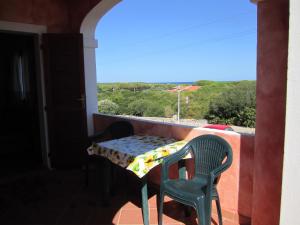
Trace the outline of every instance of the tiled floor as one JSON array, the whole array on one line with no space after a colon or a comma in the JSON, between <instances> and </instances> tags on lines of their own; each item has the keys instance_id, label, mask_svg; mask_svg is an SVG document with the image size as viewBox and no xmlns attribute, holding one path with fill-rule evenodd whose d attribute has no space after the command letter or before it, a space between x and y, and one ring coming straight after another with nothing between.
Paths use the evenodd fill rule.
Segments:
<instances>
[{"instance_id":1,"label":"tiled floor","mask_svg":"<svg viewBox=\"0 0 300 225\"><path fill-rule=\"evenodd\" d=\"M125 179L119 183L119 188L111 199L109 207L104 207L100 204L99 191L96 184L91 183L87 189L84 184L84 176L82 171L45 171L32 174L23 178L19 178L14 181L0 183L0 224L7 225L18 225L27 224L44 225L48 224L67 225L85 225L114 224L118 225L133 224L143 224L138 187L134 181ZM163 223L171 225L187 224L191 225L196 223L195 212L189 217L185 217L182 206L170 199L166 199L164 206L164 210ZM156 196L150 193L149 204L149 212L150 224L157 224L157 219ZM224 225L231 225L225 219Z\"/></svg>"}]
</instances>

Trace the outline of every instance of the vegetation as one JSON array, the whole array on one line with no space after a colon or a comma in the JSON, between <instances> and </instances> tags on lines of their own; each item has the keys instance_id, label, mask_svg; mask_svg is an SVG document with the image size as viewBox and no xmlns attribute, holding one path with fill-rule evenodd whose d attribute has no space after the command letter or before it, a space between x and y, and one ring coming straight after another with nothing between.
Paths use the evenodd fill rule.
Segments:
<instances>
[{"instance_id":1,"label":"vegetation","mask_svg":"<svg viewBox=\"0 0 300 225\"><path fill-rule=\"evenodd\" d=\"M174 93L169 93L167 90L171 89L175 85L154 84L136 83L118 83L114 84L98 84L98 100L104 100L106 99L118 105L118 113L122 114L140 116L155 116L159 117L170 116L171 113L177 111L175 110L177 102L177 95ZM99 106L99 112L105 113L109 113L106 109Z\"/></svg>"},{"instance_id":2,"label":"vegetation","mask_svg":"<svg viewBox=\"0 0 300 225\"><path fill-rule=\"evenodd\" d=\"M98 101L98 111L102 112L103 113L111 114L116 115L114 114L119 114L119 108L118 104L117 104L112 101L108 99L106 99Z\"/></svg>"},{"instance_id":3,"label":"vegetation","mask_svg":"<svg viewBox=\"0 0 300 225\"><path fill-rule=\"evenodd\" d=\"M180 114L180 118L188 118L199 119L206 118L211 123L217 123L228 124L251 127L255 127L255 81L223 82L201 80L194 83L201 88L195 91L185 91L181 92L180 105L181 105ZM177 92L168 91L177 86L174 84L160 84L138 83L99 83L98 88L99 112L111 114L117 114L153 117L171 117L177 114Z\"/></svg>"},{"instance_id":4,"label":"vegetation","mask_svg":"<svg viewBox=\"0 0 300 225\"><path fill-rule=\"evenodd\" d=\"M256 114L255 107L256 103L255 82L246 81L241 82L232 89L226 91L211 101L209 106L209 110L205 116L206 119L211 123L231 124L239 126L255 127L255 120Z\"/></svg>"}]
</instances>

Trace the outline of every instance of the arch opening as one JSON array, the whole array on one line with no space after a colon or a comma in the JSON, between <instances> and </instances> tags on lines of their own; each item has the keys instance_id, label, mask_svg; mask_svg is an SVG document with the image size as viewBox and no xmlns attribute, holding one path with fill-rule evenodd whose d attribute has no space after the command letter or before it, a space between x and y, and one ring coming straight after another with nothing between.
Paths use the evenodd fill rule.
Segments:
<instances>
[{"instance_id":1,"label":"arch opening","mask_svg":"<svg viewBox=\"0 0 300 225\"><path fill-rule=\"evenodd\" d=\"M105 14L122 0L103 0L95 6L86 16L81 24L80 31L83 35L84 57L85 82L86 98L87 123L88 130L88 134L93 134L93 117L92 119L93 113L99 112L98 111L96 77L96 61L95 50L98 46L98 41L95 37L95 32L97 24Z\"/></svg>"}]
</instances>

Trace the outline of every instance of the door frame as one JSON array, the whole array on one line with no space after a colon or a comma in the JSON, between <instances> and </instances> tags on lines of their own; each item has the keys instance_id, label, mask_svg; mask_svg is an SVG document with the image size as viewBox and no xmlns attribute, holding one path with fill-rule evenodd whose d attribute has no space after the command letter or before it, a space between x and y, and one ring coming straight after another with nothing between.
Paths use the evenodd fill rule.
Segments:
<instances>
[{"instance_id":1,"label":"door frame","mask_svg":"<svg viewBox=\"0 0 300 225\"><path fill-rule=\"evenodd\" d=\"M7 32L17 34L27 33L28 34L32 34L34 39L35 44L35 48L36 68L37 95L38 99L39 121L40 131L42 160L43 166L51 170L51 163L49 157L49 143L48 132L47 117L45 109L46 101L44 75L43 61L41 45L41 37L42 33L47 33L47 27L42 25L37 25L22 23L9 22L0 20L0 31Z\"/></svg>"}]
</instances>

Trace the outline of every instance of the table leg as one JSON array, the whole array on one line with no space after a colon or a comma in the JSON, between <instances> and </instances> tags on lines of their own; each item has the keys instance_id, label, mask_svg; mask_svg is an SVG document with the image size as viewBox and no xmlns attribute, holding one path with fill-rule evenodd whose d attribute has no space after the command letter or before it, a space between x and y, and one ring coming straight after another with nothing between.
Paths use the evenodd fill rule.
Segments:
<instances>
[{"instance_id":1,"label":"table leg","mask_svg":"<svg viewBox=\"0 0 300 225\"><path fill-rule=\"evenodd\" d=\"M110 181L111 175L111 163L109 160L105 159L103 160L102 171L102 196L103 206L109 206L110 200L110 187L111 179Z\"/></svg>"},{"instance_id":2,"label":"table leg","mask_svg":"<svg viewBox=\"0 0 300 225\"><path fill-rule=\"evenodd\" d=\"M142 200L142 209L143 219L144 225L149 225L149 215L148 198L148 193L147 182L147 178L146 176L142 178L142 186L141 190Z\"/></svg>"}]
</instances>

